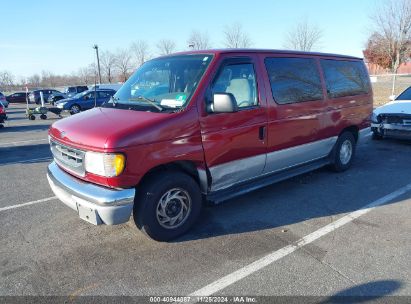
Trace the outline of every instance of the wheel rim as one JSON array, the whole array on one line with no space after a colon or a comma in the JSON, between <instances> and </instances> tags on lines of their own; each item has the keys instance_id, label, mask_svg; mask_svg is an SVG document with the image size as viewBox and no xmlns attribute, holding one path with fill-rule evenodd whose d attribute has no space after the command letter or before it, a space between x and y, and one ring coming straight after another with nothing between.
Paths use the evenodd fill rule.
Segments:
<instances>
[{"instance_id":1,"label":"wheel rim","mask_svg":"<svg viewBox=\"0 0 411 304\"><path fill-rule=\"evenodd\" d=\"M340 160L343 165L344 165L348 164L351 159L352 155L352 151L353 149L351 141L347 140L345 140L341 146L340 151Z\"/></svg>"},{"instance_id":2,"label":"wheel rim","mask_svg":"<svg viewBox=\"0 0 411 304\"><path fill-rule=\"evenodd\" d=\"M189 194L184 190L180 188L174 188L169 190L162 196L158 202L156 209L156 215L158 223L164 228L169 229L175 229L179 227L184 224L188 217L191 211L191 199Z\"/></svg>"},{"instance_id":3,"label":"wheel rim","mask_svg":"<svg viewBox=\"0 0 411 304\"><path fill-rule=\"evenodd\" d=\"M71 111L72 113L76 114L80 112L80 110L78 106L72 106Z\"/></svg>"}]
</instances>

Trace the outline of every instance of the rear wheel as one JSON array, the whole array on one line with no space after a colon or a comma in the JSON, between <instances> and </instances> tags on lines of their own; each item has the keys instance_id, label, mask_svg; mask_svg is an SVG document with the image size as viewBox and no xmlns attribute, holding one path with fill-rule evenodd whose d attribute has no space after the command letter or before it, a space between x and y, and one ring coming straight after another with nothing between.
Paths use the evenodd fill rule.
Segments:
<instances>
[{"instance_id":1,"label":"rear wheel","mask_svg":"<svg viewBox=\"0 0 411 304\"><path fill-rule=\"evenodd\" d=\"M351 165L355 154L356 142L354 137L351 132L343 132L339 137L337 141L333 150L332 157L332 169L337 172L342 172L347 170Z\"/></svg>"},{"instance_id":2,"label":"rear wheel","mask_svg":"<svg viewBox=\"0 0 411 304\"><path fill-rule=\"evenodd\" d=\"M79 105L75 104L71 106L70 109L70 114L73 115L81 112L81 109Z\"/></svg>"},{"instance_id":3,"label":"rear wheel","mask_svg":"<svg viewBox=\"0 0 411 304\"><path fill-rule=\"evenodd\" d=\"M201 211L202 205L202 196L198 184L189 176L183 173L170 171L162 173L149 178L144 182L139 190L134 206L133 215L136 226L147 235L157 241L167 241L175 238L185 233L194 223L197 219Z\"/></svg>"},{"instance_id":4,"label":"rear wheel","mask_svg":"<svg viewBox=\"0 0 411 304\"><path fill-rule=\"evenodd\" d=\"M29 115L29 119L31 120L35 120L36 119L35 115L31 115L33 114Z\"/></svg>"}]
</instances>

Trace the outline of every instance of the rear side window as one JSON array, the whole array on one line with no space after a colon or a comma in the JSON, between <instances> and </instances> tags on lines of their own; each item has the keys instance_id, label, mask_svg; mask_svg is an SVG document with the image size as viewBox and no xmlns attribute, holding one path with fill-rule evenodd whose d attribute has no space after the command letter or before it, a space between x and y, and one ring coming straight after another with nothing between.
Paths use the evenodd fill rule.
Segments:
<instances>
[{"instance_id":1,"label":"rear side window","mask_svg":"<svg viewBox=\"0 0 411 304\"><path fill-rule=\"evenodd\" d=\"M322 100L323 98L322 87L319 73L315 59L309 58L268 58L264 60L269 77L273 97L278 104L288 104L309 101Z\"/></svg>"},{"instance_id":2,"label":"rear side window","mask_svg":"<svg viewBox=\"0 0 411 304\"><path fill-rule=\"evenodd\" d=\"M360 95L369 93L370 88L368 76L364 64L360 61L353 61L333 60L325 59L321 61L321 65L324 72L328 96L331 98Z\"/></svg>"}]
</instances>

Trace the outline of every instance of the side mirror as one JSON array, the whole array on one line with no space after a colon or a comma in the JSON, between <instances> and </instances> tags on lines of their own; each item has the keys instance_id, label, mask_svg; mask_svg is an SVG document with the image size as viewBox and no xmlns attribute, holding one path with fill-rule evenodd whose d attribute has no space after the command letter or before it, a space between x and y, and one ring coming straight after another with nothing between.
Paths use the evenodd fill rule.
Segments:
<instances>
[{"instance_id":1,"label":"side mirror","mask_svg":"<svg viewBox=\"0 0 411 304\"><path fill-rule=\"evenodd\" d=\"M88 100L90 98L87 94L85 97L84 95L84 100Z\"/></svg>"},{"instance_id":2,"label":"side mirror","mask_svg":"<svg viewBox=\"0 0 411 304\"><path fill-rule=\"evenodd\" d=\"M389 98L390 101L394 101L396 99L396 95L391 95Z\"/></svg>"},{"instance_id":3,"label":"side mirror","mask_svg":"<svg viewBox=\"0 0 411 304\"><path fill-rule=\"evenodd\" d=\"M213 99L211 104L210 107L210 112L215 113L230 113L237 112L238 108L236 100L233 94L229 93L217 93L213 95Z\"/></svg>"}]
</instances>

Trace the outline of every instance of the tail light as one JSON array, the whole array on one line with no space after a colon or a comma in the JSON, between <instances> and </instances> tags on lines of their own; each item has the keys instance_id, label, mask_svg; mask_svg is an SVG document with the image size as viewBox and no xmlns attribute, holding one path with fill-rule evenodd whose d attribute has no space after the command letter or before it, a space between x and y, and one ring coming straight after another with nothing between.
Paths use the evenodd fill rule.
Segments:
<instances>
[{"instance_id":1,"label":"tail light","mask_svg":"<svg viewBox=\"0 0 411 304\"><path fill-rule=\"evenodd\" d=\"M0 107L0 114L4 114L5 112L5 110L3 106L1 104Z\"/></svg>"}]
</instances>

